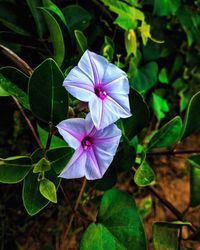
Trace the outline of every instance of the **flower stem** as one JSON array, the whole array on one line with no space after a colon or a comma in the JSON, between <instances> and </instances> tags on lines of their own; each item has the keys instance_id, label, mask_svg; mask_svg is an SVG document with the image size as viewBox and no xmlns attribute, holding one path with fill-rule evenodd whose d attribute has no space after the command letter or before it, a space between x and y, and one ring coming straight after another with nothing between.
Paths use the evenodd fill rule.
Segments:
<instances>
[{"instance_id":1,"label":"flower stem","mask_svg":"<svg viewBox=\"0 0 200 250\"><path fill-rule=\"evenodd\" d=\"M38 136L37 135L37 134L31 122L25 113L22 107L18 101L13 95L12 97L21 113L27 123L27 124L31 131L39 147L42 149L43 147Z\"/></svg>"},{"instance_id":2,"label":"flower stem","mask_svg":"<svg viewBox=\"0 0 200 250\"><path fill-rule=\"evenodd\" d=\"M73 210L73 214L71 215L70 220L66 229L62 238L62 243L64 242L67 237L68 234L71 228L73 221L75 217L76 212L78 208L80 201L85 189L87 182L86 178L84 178L82 184L80 191L78 196ZM61 248L62 250L62 247Z\"/></svg>"}]
</instances>

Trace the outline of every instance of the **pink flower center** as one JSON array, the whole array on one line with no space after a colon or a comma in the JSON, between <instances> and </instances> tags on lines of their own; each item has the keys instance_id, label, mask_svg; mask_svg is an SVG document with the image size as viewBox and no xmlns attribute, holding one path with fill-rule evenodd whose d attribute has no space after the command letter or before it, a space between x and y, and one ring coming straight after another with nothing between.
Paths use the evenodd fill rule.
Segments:
<instances>
[{"instance_id":1,"label":"pink flower center","mask_svg":"<svg viewBox=\"0 0 200 250\"><path fill-rule=\"evenodd\" d=\"M88 146L89 148L92 144L92 138L88 136L84 137L81 143L84 150L88 149Z\"/></svg>"},{"instance_id":2,"label":"pink flower center","mask_svg":"<svg viewBox=\"0 0 200 250\"><path fill-rule=\"evenodd\" d=\"M95 94L101 99L104 100L105 99L107 95L106 91L103 90L103 86L100 84L99 86L95 87L94 92L95 90Z\"/></svg>"}]
</instances>

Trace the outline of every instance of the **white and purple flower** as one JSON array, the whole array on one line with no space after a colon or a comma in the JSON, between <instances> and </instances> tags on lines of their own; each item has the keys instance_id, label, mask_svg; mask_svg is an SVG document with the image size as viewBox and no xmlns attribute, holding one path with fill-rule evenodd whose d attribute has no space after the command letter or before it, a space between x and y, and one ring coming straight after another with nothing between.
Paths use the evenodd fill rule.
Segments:
<instances>
[{"instance_id":1,"label":"white and purple flower","mask_svg":"<svg viewBox=\"0 0 200 250\"><path fill-rule=\"evenodd\" d=\"M65 141L69 144L69 146L75 149L75 151L71 159L67 165L61 173L59 177L66 178L66 179L86 177L86 179L91 180L100 179L104 174L112 161L117 149L120 140L121 134L121 130L114 124L112 124L103 129L99 130L96 129L89 113L85 119L81 118L74 118L65 120L61 122L57 125L59 132L63 137Z\"/></svg>"},{"instance_id":2,"label":"white and purple flower","mask_svg":"<svg viewBox=\"0 0 200 250\"><path fill-rule=\"evenodd\" d=\"M116 121L120 118L125 118L131 116L128 96L129 92L129 85L126 73L113 64L110 63L103 57L87 50L86 51L81 58L77 66L73 68L65 79L63 85L71 95L84 102L88 102L92 120L94 124L97 129L102 129L108 126Z\"/></svg>"}]
</instances>

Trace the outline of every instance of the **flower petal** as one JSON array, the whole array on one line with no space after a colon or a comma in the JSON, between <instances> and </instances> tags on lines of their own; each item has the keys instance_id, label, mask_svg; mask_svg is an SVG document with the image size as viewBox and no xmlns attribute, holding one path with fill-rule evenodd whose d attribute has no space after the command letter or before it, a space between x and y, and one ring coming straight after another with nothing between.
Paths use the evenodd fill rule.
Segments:
<instances>
[{"instance_id":1,"label":"flower petal","mask_svg":"<svg viewBox=\"0 0 200 250\"><path fill-rule=\"evenodd\" d=\"M112 77L108 76L108 80L106 76L103 78L105 78L104 82L104 88L105 92L109 95L113 93L116 94L129 94L129 83L127 77L125 73L123 75L121 72L121 75L114 75L115 78L113 80L113 74ZM116 67L115 64L114 66ZM113 72L109 73L110 74ZM106 73L107 71L108 71L107 69ZM104 74L106 75L108 74ZM110 69L110 66L109 67Z\"/></svg>"},{"instance_id":2,"label":"flower petal","mask_svg":"<svg viewBox=\"0 0 200 250\"><path fill-rule=\"evenodd\" d=\"M59 132L63 137L65 141L69 144L69 146L75 149L79 147L81 144L82 139L83 139L86 134L85 124L85 120L81 118L70 118L72 119L68 119L61 122L55 127L57 127Z\"/></svg>"},{"instance_id":3,"label":"flower petal","mask_svg":"<svg viewBox=\"0 0 200 250\"><path fill-rule=\"evenodd\" d=\"M81 58L78 64L78 67L91 79L94 84L98 84L102 82L102 78L103 78L105 70L107 67L109 63L108 62L105 58L93 52L91 52L88 50L87 49Z\"/></svg>"},{"instance_id":4,"label":"flower petal","mask_svg":"<svg viewBox=\"0 0 200 250\"><path fill-rule=\"evenodd\" d=\"M103 108L103 102L104 104L103 100L102 100L96 96L94 96L94 97L90 99L89 103L89 107L91 115L92 120L96 128L99 129L101 126L102 120L104 117L103 110L104 106Z\"/></svg>"},{"instance_id":5,"label":"flower petal","mask_svg":"<svg viewBox=\"0 0 200 250\"><path fill-rule=\"evenodd\" d=\"M114 156L118 147L121 135L121 131L118 129L116 125L113 124L109 126L102 130L97 131L95 135L92 147L88 150L87 157L85 172L85 174L86 178L91 180L98 179L102 178L102 177L108 168L113 159Z\"/></svg>"},{"instance_id":6,"label":"flower petal","mask_svg":"<svg viewBox=\"0 0 200 250\"><path fill-rule=\"evenodd\" d=\"M71 159L67 165L64 169L59 176L60 177L68 179L76 178L80 178L84 176L85 176L85 167L87 156L86 151L83 150L82 147L79 147L75 152Z\"/></svg>"},{"instance_id":7,"label":"flower petal","mask_svg":"<svg viewBox=\"0 0 200 250\"><path fill-rule=\"evenodd\" d=\"M89 98L96 94L94 92L94 87L93 83L89 77L78 67L74 67L69 73L65 79L63 85L71 95L82 101L88 102Z\"/></svg>"}]
</instances>

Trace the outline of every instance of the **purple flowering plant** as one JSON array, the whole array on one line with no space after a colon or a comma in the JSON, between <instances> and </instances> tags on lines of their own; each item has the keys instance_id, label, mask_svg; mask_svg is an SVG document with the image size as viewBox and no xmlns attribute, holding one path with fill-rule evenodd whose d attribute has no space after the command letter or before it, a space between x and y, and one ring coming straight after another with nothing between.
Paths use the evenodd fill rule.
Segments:
<instances>
[{"instance_id":1,"label":"purple flowering plant","mask_svg":"<svg viewBox=\"0 0 200 250\"><path fill-rule=\"evenodd\" d=\"M139 1L135 0L63 1L42 0L34 1L2 0L0 4L0 64L4 66L0 68L0 182L8 184L0 189L2 200L0 207L0 240L2 249L12 249L23 248L22 244L28 233L27 239L33 238L40 249L47 247L38 245L39 238L50 249L64 250L76 248L80 244L80 250L128 249L147 250L146 237L140 215L148 225L154 214L152 210L159 211L161 206L153 200L158 199L171 213L166 212L161 222L155 222L147 238L151 239L150 248L154 245L155 250L168 249L196 249L195 242L199 241L199 226L196 220L187 221L191 209L200 205L199 191L200 187L200 156L197 143L188 150L182 140L199 131L200 119L197 113L200 108L200 92L193 92L199 88L198 62L200 53L199 40L199 1L189 4L189 1ZM174 177L185 177L181 180L189 189L184 189L184 198L180 195L182 211L161 195L170 191L170 185L165 185L166 181L158 183L165 172ZM12 221L13 214L29 222L18 233L25 232L22 241L14 237L17 228ZM23 182L22 196L23 208L14 203L16 192L10 192L10 184ZM26 219L23 209L31 216L36 215L50 203L54 203L39 218L39 228L28 230L35 217ZM164 160L163 155L171 155L170 159L177 154L185 155L180 165L185 167L182 172L174 164L175 171L171 171L172 161ZM74 247L70 246L69 236L82 240ZM41 234L41 226L48 226L48 235ZM164 171L152 165L154 160L164 167ZM166 162L171 166L168 172ZM8 157L17 152L18 156ZM173 187L176 185L173 177Z\"/></svg>"}]
</instances>

